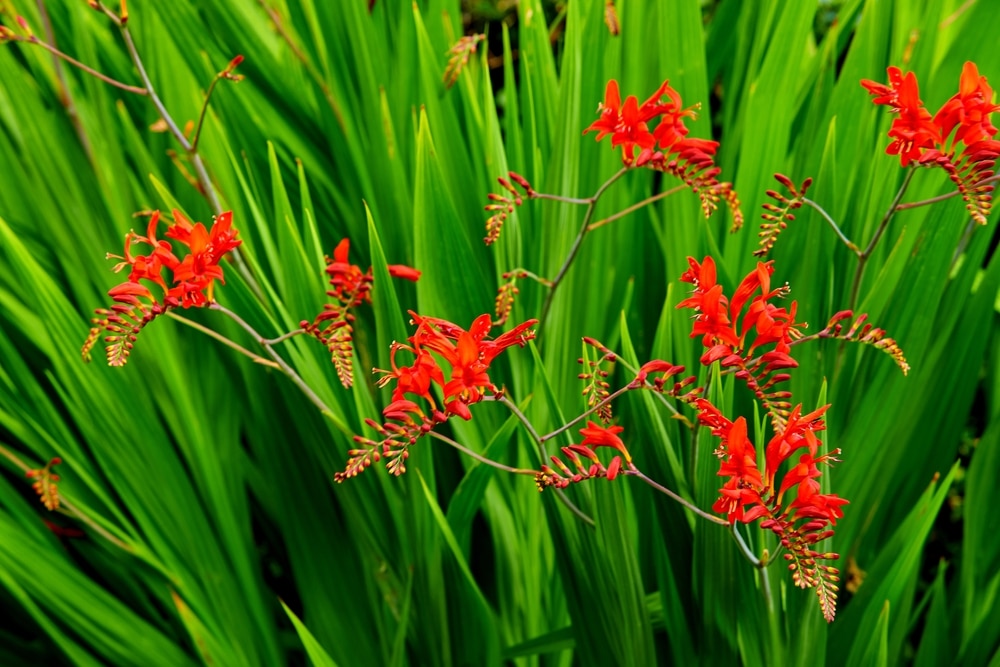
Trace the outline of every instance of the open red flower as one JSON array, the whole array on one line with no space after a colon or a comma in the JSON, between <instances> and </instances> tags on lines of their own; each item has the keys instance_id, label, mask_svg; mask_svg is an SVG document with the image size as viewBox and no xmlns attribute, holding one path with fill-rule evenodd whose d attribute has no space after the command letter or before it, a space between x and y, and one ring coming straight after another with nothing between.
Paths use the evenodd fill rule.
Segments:
<instances>
[{"instance_id":1,"label":"open red flower","mask_svg":"<svg viewBox=\"0 0 1000 667\"><path fill-rule=\"evenodd\" d=\"M621 426L614 425L606 427L588 420L587 427L580 429L579 433L585 437L581 444L592 449L599 447L610 447L615 449L621 453L626 462L632 462L632 457L618 434L625 429Z\"/></svg>"},{"instance_id":2,"label":"open red flower","mask_svg":"<svg viewBox=\"0 0 1000 667\"><path fill-rule=\"evenodd\" d=\"M607 84L604 102L599 106L601 117L583 132L598 131L597 141L610 134L613 147L622 146L623 162L627 165L642 165L651 158L656 141L653 134L649 132L647 125L652 109L647 106L648 102L640 109L636 96L628 96L623 106L617 81L612 79ZM640 148L638 161L635 157L635 148Z\"/></svg>"},{"instance_id":3,"label":"open red flower","mask_svg":"<svg viewBox=\"0 0 1000 667\"><path fill-rule=\"evenodd\" d=\"M1000 110L1000 105L992 104L993 92L985 76L980 76L975 63L965 62L960 80L959 92L946 102L934 117L934 123L940 128L942 139L946 140L955 128L958 128L954 138L955 142L963 141L967 146L996 135L997 129L992 123L990 117L992 112Z\"/></svg>"}]
</instances>

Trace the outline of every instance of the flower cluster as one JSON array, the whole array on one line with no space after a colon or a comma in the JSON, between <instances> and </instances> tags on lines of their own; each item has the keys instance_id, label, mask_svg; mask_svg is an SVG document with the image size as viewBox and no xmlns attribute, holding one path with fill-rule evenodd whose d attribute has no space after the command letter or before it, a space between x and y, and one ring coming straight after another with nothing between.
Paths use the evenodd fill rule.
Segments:
<instances>
[{"instance_id":1,"label":"flower cluster","mask_svg":"<svg viewBox=\"0 0 1000 667\"><path fill-rule=\"evenodd\" d=\"M390 355L391 370L375 370L383 374L377 385L381 387L393 383L392 403L383 410L384 424L368 419L365 423L380 435L379 441L355 435L355 441L363 447L350 450L346 469L335 476L337 482L354 476L381 458L387 458L387 467L391 473L398 475L404 472L408 449L417 439L454 415L469 421L472 417L469 406L484 399L487 394L497 395L502 392L492 381L488 373L491 362L504 350L514 345L522 346L535 336L532 328L538 320L529 320L493 339L487 337L494 324L487 313L475 319L467 331L457 325L443 319L421 316L411 311L412 322L417 328L406 344L393 342ZM396 356L399 351L407 351L415 358L409 366L397 366ZM436 385L443 396L439 404L432 389ZM429 408L425 411L415 400L424 401Z\"/></svg>"},{"instance_id":2,"label":"flower cluster","mask_svg":"<svg viewBox=\"0 0 1000 667\"><path fill-rule=\"evenodd\" d=\"M761 518L761 527L773 531L780 539L795 584L802 588L815 588L826 620L832 621L835 614L838 570L832 566L817 564L821 560L837 560L838 553L816 551L817 543L834 535L831 529L843 515L841 507L848 502L834 494L821 494L819 464L836 462L839 449L827 454L819 454L821 443L815 434L825 429L822 417L829 405L803 415L798 404L765 447L764 470L759 469L757 452L748 437L746 420L741 416L732 422L707 400L700 398L694 401L700 423L723 441L717 452L721 460L718 475L727 479L712 509L727 516L730 522L750 523ZM778 473L787 460L793 463L780 477ZM786 495L794 491L794 500L786 503Z\"/></svg>"},{"instance_id":3,"label":"flower cluster","mask_svg":"<svg viewBox=\"0 0 1000 667\"><path fill-rule=\"evenodd\" d=\"M573 464L575 471L557 456L550 457L555 467L544 464L534 478L539 492L549 487L563 488L586 479L603 477L613 481L622 470L623 458L627 467L631 468L632 458L619 435L625 428L618 426L603 426L588 420L587 427L579 430L584 439L581 443L562 447L561 451L566 460ZM600 460L595 451L598 447L608 447L617 450L620 455L615 455L606 467Z\"/></svg>"},{"instance_id":4,"label":"flower cluster","mask_svg":"<svg viewBox=\"0 0 1000 667\"><path fill-rule=\"evenodd\" d=\"M742 225L740 203L730 183L720 183L716 178L722 170L714 164L714 157L719 145L716 141L687 137L689 131L683 119L696 117L696 110L700 105L684 108L679 93L666 81L641 105L635 96L629 96L622 102L617 81L612 79L607 84L604 102L599 107L600 118L589 126L583 134L596 130L598 142L610 134L612 147L622 146L622 163L628 167L646 166L676 176L688 185L699 195L706 218L716 210L721 199L729 206L734 218L734 230Z\"/></svg>"},{"instance_id":5,"label":"flower cluster","mask_svg":"<svg viewBox=\"0 0 1000 667\"><path fill-rule=\"evenodd\" d=\"M324 309L312 321L302 320L299 326L308 334L320 341L329 350L339 378L345 389L353 386L352 348L354 315L349 311L364 303L371 303L372 268L363 273L358 265L351 264L349 260L350 240L344 237L334 250L332 259L327 257L326 273L330 276L331 289L326 293L335 301L324 305ZM387 265L389 275L416 282L420 276L420 271L405 265Z\"/></svg>"},{"instance_id":6,"label":"flower cluster","mask_svg":"<svg viewBox=\"0 0 1000 667\"><path fill-rule=\"evenodd\" d=\"M1000 141L993 139L998 130L991 122L991 114L1000 107L992 102L993 91L974 63L966 62L959 81L959 90L932 116L920 99L916 76L911 72L904 75L900 69L892 66L887 69L889 85L863 79L861 84L873 97L873 104L888 106L895 116L888 134L892 141L885 151L891 155L899 155L903 167L913 161L921 165L943 167L958 188L973 219L980 224L985 224L990 211L993 186L985 182L994 175L993 165L1000 152ZM965 145L959 154L959 145Z\"/></svg>"},{"instance_id":7,"label":"flower cluster","mask_svg":"<svg viewBox=\"0 0 1000 667\"><path fill-rule=\"evenodd\" d=\"M790 353L794 341L802 338L804 325L795 321L797 302L792 301L787 309L773 304L772 300L785 297L791 292L787 285L772 289L773 261L761 262L742 281L730 299L724 295L722 286L717 283L715 261L708 255L701 263L689 257L689 269L680 277L681 281L695 285L692 295L678 304L677 308L690 308L696 311L691 337L701 336L705 351L700 360L706 366L718 360L722 367L732 369L735 376L745 382L768 412L775 430L783 429L791 407L789 392L774 389L775 385L789 379L787 371L799 366ZM813 337L820 338L840 338L873 345L891 355L905 374L909 367L898 345L880 329L866 328L861 336L856 325L843 335L837 322L854 315L851 311L842 311L827 327ZM862 324L866 316L860 316L857 321Z\"/></svg>"},{"instance_id":8,"label":"flower cluster","mask_svg":"<svg viewBox=\"0 0 1000 667\"><path fill-rule=\"evenodd\" d=\"M26 477L34 480L32 486L45 507L51 511L58 510L60 503L60 498L57 484L60 480L60 476L54 472L54 467L62 462L60 457L51 458L43 468L26 471Z\"/></svg>"},{"instance_id":9,"label":"flower cluster","mask_svg":"<svg viewBox=\"0 0 1000 667\"><path fill-rule=\"evenodd\" d=\"M181 211L173 210L173 222L164 234L188 251L184 258L178 257L169 241L157 238L157 228L160 222L160 211L152 212L145 237L131 230L126 236L123 256L107 255L121 261L113 268L117 272L129 267L128 280L110 290L109 294L116 303L108 309L97 309L92 328L82 351L85 360L89 360L91 350L102 332L107 332L105 339L109 366L121 366L125 364L138 333L154 318L172 308L200 307L212 302L215 281L225 282L220 263L227 253L239 246L238 231L232 227L232 213L227 211L216 217L210 230L200 222L192 223ZM142 281L158 286L164 292L161 302ZM135 254L132 249L135 244L143 244L152 249L146 254Z\"/></svg>"}]
</instances>

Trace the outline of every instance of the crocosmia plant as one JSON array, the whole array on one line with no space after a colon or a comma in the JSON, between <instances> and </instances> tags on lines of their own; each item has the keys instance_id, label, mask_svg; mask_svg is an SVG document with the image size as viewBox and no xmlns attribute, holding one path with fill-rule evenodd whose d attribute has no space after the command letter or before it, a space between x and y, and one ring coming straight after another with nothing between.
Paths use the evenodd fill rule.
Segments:
<instances>
[{"instance_id":1,"label":"crocosmia plant","mask_svg":"<svg viewBox=\"0 0 1000 667\"><path fill-rule=\"evenodd\" d=\"M996 7L986 2L743 3L732 0L531 0L292 3L285 1L0 2L0 443L0 609L10 621L0 639L2 665L630 666L635 665L1000 665L1000 556L995 512L1000 500L1000 256L993 199L997 162Z\"/></svg>"}]
</instances>

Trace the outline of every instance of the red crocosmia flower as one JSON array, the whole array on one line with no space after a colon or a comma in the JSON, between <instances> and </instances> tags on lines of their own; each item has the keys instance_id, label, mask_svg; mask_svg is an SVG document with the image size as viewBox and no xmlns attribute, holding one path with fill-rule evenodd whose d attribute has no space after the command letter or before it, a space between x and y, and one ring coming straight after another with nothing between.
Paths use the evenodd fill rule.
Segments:
<instances>
[{"instance_id":1,"label":"red crocosmia flower","mask_svg":"<svg viewBox=\"0 0 1000 667\"><path fill-rule=\"evenodd\" d=\"M891 66L887 68L887 73L889 80L889 86L874 81L865 79L861 81L861 85L866 88L873 97L872 102L877 105L887 105L895 112L899 110L901 105L898 100L899 94L904 78L902 71L897 67ZM913 77L913 85L916 85L915 76L910 72L906 77Z\"/></svg>"},{"instance_id":2,"label":"red crocosmia flower","mask_svg":"<svg viewBox=\"0 0 1000 667\"><path fill-rule=\"evenodd\" d=\"M765 451L766 465L769 486L773 487L776 473L783 462L787 460L796 449L806 447L810 456L815 457L817 451L818 443L815 433L826 429L822 417L830 405L823 406L805 415L801 414L802 407L800 403L793 408L782 430L774 436L768 444ZM792 484L783 484L778 494L783 494Z\"/></svg>"},{"instance_id":3,"label":"red crocosmia flower","mask_svg":"<svg viewBox=\"0 0 1000 667\"><path fill-rule=\"evenodd\" d=\"M718 344L728 346L705 356L715 359L725 355L730 349L739 345L739 340L733 328L729 315L729 302L722 292L722 286L716 284L716 266L711 257L707 257L700 265L690 257L691 269L682 275L681 280L695 284L695 289L692 296L682 301L676 308L691 308L697 311L691 337L702 337L703 345L708 347ZM707 361L703 358L703 363L712 363Z\"/></svg>"},{"instance_id":4,"label":"red crocosmia flower","mask_svg":"<svg viewBox=\"0 0 1000 667\"><path fill-rule=\"evenodd\" d=\"M760 493L755 489L743 486L737 478L733 477L720 490L720 497L713 505L713 511L722 514L726 514L730 524L737 521L748 523L766 514L766 508L761 503ZM747 505L755 505L749 512L745 510Z\"/></svg>"},{"instance_id":5,"label":"red crocosmia flower","mask_svg":"<svg viewBox=\"0 0 1000 667\"><path fill-rule=\"evenodd\" d=\"M607 84L604 102L599 107L601 116L585 130L584 134L594 130L598 132L596 139L600 141L604 136L611 135L612 147L623 146L623 164L641 166L651 158L656 141L652 133L648 129L647 122L653 109L647 107L648 100L640 111L637 98L633 96L627 97L623 106L617 81L612 79ZM639 157L636 161L635 150L638 146L640 150Z\"/></svg>"},{"instance_id":6,"label":"red crocosmia flower","mask_svg":"<svg viewBox=\"0 0 1000 667\"><path fill-rule=\"evenodd\" d=\"M331 276L330 283L333 288L330 295L337 299L350 305L358 305L362 302L370 302L370 276L365 274L358 266L350 263L349 258L350 240L344 237L334 249L333 258L326 267L326 273Z\"/></svg>"},{"instance_id":7,"label":"red crocosmia flower","mask_svg":"<svg viewBox=\"0 0 1000 667\"><path fill-rule=\"evenodd\" d=\"M988 84L986 77L980 76L976 65L971 62L965 62L960 80L959 92L946 102L934 117L934 123L940 128L942 139L946 140L957 126L954 139L955 143L962 141L967 145L993 137L997 132L997 128L991 124L990 114L1000 109L1000 105L992 104L993 90Z\"/></svg>"},{"instance_id":8,"label":"red crocosmia flower","mask_svg":"<svg viewBox=\"0 0 1000 667\"><path fill-rule=\"evenodd\" d=\"M421 316L411 311L411 316L418 329L410 339L414 347L433 352L441 356L450 368L448 381L443 383L425 367L420 372L441 383L448 411L463 417L467 409L456 404L452 399L466 405L481 401L485 391L498 392L487 372L491 362L504 349L513 345L522 345L534 335L530 329L538 320L529 320L493 340L486 338L492 327L492 319L487 313L475 319L468 331L446 320Z\"/></svg>"},{"instance_id":9,"label":"red crocosmia flower","mask_svg":"<svg viewBox=\"0 0 1000 667\"><path fill-rule=\"evenodd\" d=\"M431 383L435 382L440 386L444 385L443 373L431 354L417 347L413 348L394 342L390 350L391 371L377 371L385 374L376 382L377 386L382 387L395 379L396 385L392 394L392 400L396 401L404 398L407 393L424 398L434 407L435 403L430 391ZM416 354L416 359L411 366L399 368L396 364L396 354L400 349L405 349Z\"/></svg>"},{"instance_id":10,"label":"red crocosmia flower","mask_svg":"<svg viewBox=\"0 0 1000 667\"><path fill-rule=\"evenodd\" d=\"M210 231L200 222L192 224L179 210L173 210L175 224L167 229L167 236L176 240L188 247L189 253L180 263L173 267L175 286L169 290L168 296L178 299L185 308L192 306L200 306L211 300L215 279L224 282L223 269L218 265L224 255L242 243L235 238L237 233L231 226L231 213L227 212L217 216Z\"/></svg>"},{"instance_id":11,"label":"red crocosmia flower","mask_svg":"<svg viewBox=\"0 0 1000 667\"><path fill-rule=\"evenodd\" d=\"M607 467L606 476L609 481L613 481L617 476L620 470L622 464L622 460L620 456L614 456Z\"/></svg>"},{"instance_id":12,"label":"red crocosmia flower","mask_svg":"<svg viewBox=\"0 0 1000 667\"><path fill-rule=\"evenodd\" d=\"M407 280L414 282L418 281L421 275L421 271L405 265L386 265L390 276Z\"/></svg>"},{"instance_id":13,"label":"red crocosmia flower","mask_svg":"<svg viewBox=\"0 0 1000 667\"><path fill-rule=\"evenodd\" d=\"M837 520L843 517L842 506L850 502L833 494L820 494L820 484L813 479L807 479L799 485L797 498L788 507L795 510L794 520L810 518L827 521L831 525L835 525Z\"/></svg>"},{"instance_id":14,"label":"red crocosmia flower","mask_svg":"<svg viewBox=\"0 0 1000 667\"><path fill-rule=\"evenodd\" d=\"M588 426L579 430L579 432L584 438L581 444L592 449L603 446L611 447L619 451L622 455L627 463L631 463L632 459L630 454L618 434L625 429L621 426L616 425L605 427L588 420Z\"/></svg>"},{"instance_id":15,"label":"red crocosmia flower","mask_svg":"<svg viewBox=\"0 0 1000 667\"><path fill-rule=\"evenodd\" d=\"M750 485L759 489L763 484L761 473L757 465L755 449L747 436L747 429L746 420L740 416L736 421L731 423L724 437L724 442L726 457L720 466L719 476L736 478L744 485Z\"/></svg>"},{"instance_id":16,"label":"red crocosmia flower","mask_svg":"<svg viewBox=\"0 0 1000 667\"><path fill-rule=\"evenodd\" d=\"M932 148L942 141L941 131L919 99L919 91L916 77L911 71L904 76L898 68L890 67L887 71L891 84L887 86L863 79L862 84L874 97L873 103L888 105L897 116L894 120L888 134L893 140L887 148L885 153L900 156L902 166L907 166L910 161L920 159L924 149Z\"/></svg>"}]
</instances>

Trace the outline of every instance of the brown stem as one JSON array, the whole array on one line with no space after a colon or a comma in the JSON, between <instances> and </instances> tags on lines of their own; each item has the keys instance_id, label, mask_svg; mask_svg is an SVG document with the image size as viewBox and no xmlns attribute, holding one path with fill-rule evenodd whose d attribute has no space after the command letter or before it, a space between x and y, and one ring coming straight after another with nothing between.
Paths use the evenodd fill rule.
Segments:
<instances>
[{"instance_id":1,"label":"brown stem","mask_svg":"<svg viewBox=\"0 0 1000 667\"><path fill-rule=\"evenodd\" d=\"M201 324L177 314L173 311L168 311L167 316L204 334L209 336L240 353L252 359L255 363L281 370L281 367L275 362L264 358L241 346L227 337ZM271 344L271 341L260 341L265 345Z\"/></svg>"},{"instance_id":2,"label":"brown stem","mask_svg":"<svg viewBox=\"0 0 1000 667\"><path fill-rule=\"evenodd\" d=\"M235 313L226 308L217 302L212 302L207 306L211 309L216 310L231 318L253 337L255 341L261 344L272 358L286 375L320 411L326 414L333 414L331 409L325 403L301 377L271 346L266 344L267 339L263 337L248 323Z\"/></svg>"},{"instance_id":3,"label":"brown stem","mask_svg":"<svg viewBox=\"0 0 1000 667\"><path fill-rule=\"evenodd\" d=\"M919 201L900 204L895 207L897 211L910 209L925 206L944 201L953 197L958 196L962 193L957 190L953 190L948 193L934 197ZM1000 175L995 175L977 183L973 188L992 182L1000 181Z\"/></svg>"},{"instance_id":4,"label":"brown stem","mask_svg":"<svg viewBox=\"0 0 1000 667\"><path fill-rule=\"evenodd\" d=\"M134 94L143 95L147 95L148 91L146 89L126 84L111 78L77 60L48 43L39 39L33 35L25 38L19 37L15 40L37 45L50 52L52 55L65 61L84 72L106 83L115 87Z\"/></svg>"},{"instance_id":5,"label":"brown stem","mask_svg":"<svg viewBox=\"0 0 1000 667\"><path fill-rule=\"evenodd\" d=\"M588 232L610 223L650 204L665 198L687 188L687 184L682 184L641 201L613 215L593 223L589 225Z\"/></svg>"},{"instance_id":6,"label":"brown stem","mask_svg":"<svg viewBox=\"0 0 1000 667\"><path fill-rule=\"evenodd\" d=\"M430 431L429 435L451 446L466 455L482 463L501 470L514 474L521 474L534 476L536 471L528 469L522 469L508 466L488 458L462 445L456 441L435 431Z\"/></svg>"},{"instance_id":7,"label":"brown stem","mask_svg":"<svg viewBox=\"0 0 1000 667\"><path fill-rule=\"evenodd\" d=\"M884 233L913 177L917 166L912 166L908 171L901 186L888 209L881 220L876 231L865 250L858 257L858 262L852 284L849 302L849 309L854 310L861 282L866 264L881 237Z\"/></svg>"},{"instance_id":8,"label":"brown stem","mask_svg":"<svg viewBox=\"0 0 1000 667\"><path fill-rule=\"evenodd\" d=\"M546 297L539 319L538 332L536 336L540 335L542 328L545 324L552 302L555 293L557 289L579 251L583 240L587 233L590 222L599 199L608 188L628 171L630 167L623 167L600 186L593 196L585 200L558 199L562 201L568 201L572 203L587 203L587 208L580 229L567 256L554 279ZM556 195L542 195L534 192L533 197L555 199Z\"/></svg>"},{"instance_id":9,"label":"brown stem","mask_svg":"<svg viewBox=\"0 0 1000 667\"><path fill-rule=\"evenodd\" d=\"M711 514L702 510L692 503L676 493L647 476L630 462L629 469L622 472L622 474L635 476L654 488L675 500L699 516L713 523L728 526L729 524L728 520L722 518Z\"/></svg>"},{"instance_id":10,"label":"brown stem","mask_svg":"<svg viewBox=\"0 0 1000 667\"><path fill-rule=\"evenodd\" d=\"M58 84L60 100L64 107L87 157L91 164L95 164L92 146L83 126L74 100L66 79L65 72L62 61L59 57L52 55L53 68ZM50 18L43 0L37 0L36 4L40 15L47 40L53 47L57 46Z\"/></svg>"},{"instance_id":11,"label":"brown stem","mask_svg":"<svg viewBox=\"0 0 1000 667\"><path fill-rule=\"evenodd\" d=\"M553 438L564 432L587 417L627 392L631 388L627 384L599 402L569 422L553 431L541 436L538 441L544 442Z\"/></svg>"}]
</instances>

